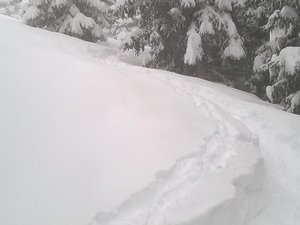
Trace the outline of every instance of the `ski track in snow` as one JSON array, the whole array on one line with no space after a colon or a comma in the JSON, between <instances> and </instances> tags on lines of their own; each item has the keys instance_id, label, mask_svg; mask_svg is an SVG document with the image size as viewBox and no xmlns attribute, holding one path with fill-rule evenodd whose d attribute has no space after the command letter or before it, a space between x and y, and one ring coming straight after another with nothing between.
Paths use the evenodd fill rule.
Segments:
<instances>
[{"instance_id":1,"label":"ski track in snow","mask_svg":"<svg viewBox=\"0 0 300 225\"><path fill-rule=\"evenodd\" d=\"M242 123L234 118L223 108L213 102L197 91L198 87L194 87L180 78L151 70L155 77L167 85L171 86L188 98L192 99L197 109L212 119L218 128L212 136L207 138L207 142L197 154L179 160L175 166L156 181L140 192L134 195L115 212L108 214L99 213L92 223L103 225L112 225L143 224L152 225L175 224L205 224L216 225L221 223L234 225L243 224L260 212L262 206L258 204L248 204L252 201L258 203L261 190L261 181L263 173L263 161L260 156L258 138ZM116 60L114 63L119 64Z\"/></svg>"},{"instance_id":2,"label":"ski track in snow","mask_svg":"<svg viewBox=\"0 0 300 225\"><path fill-rule=\"evenodd\" d=\"M281 223L294 225L299 223L300 219L299 208L300 210L299 193L300 182L299 178L300 173L299 166L300 158L299 149L300 143L297 134L299 123L292 124L288 119L284 120L279 116L293 117L297 118L297 115L285 114L274 109L273 113L278 115L278 117L271 116L269 110L271 109L266 107L259 108L254 104L247 104L247 107L242 107L243 104L237 100L223 96L212 89L205 87L200 88L195 84L189 84L194 87L192 93L199 93L200 96L207 96L215 101L220 106L227 109L231 116L242 122L247 127L259 137L260 150L264 158L265 168L266 172L263 181L263 192L260 198L265 198L264 210L251 224L283 224ZM295 127L291 130L289 127ZM241 105L241 107L236 106Z\"/></svg>"},{"instance_id":3,"label":"ski track in snow","mask_svg":"<svg viewBox=\"0 0 300 225\"><path fill-rule=\"evenodd\" d=\"M91 224L108 225L153 225L180 224L197 225L201 224L260 225L273 225L278 224L297 225L300 220L300 204L299 200L300 174L299 168L300 156L299 150L300 140L297 134L299 123L293 124L282 121L281 117L297 117L297 115L286 114L261 101L260 105L255 97L243 93L245 99L240 99L235 96L239 91L229 91L229 95L222 95L226 87L212 84L208 82L179 76L163 71L148 69L148 75L154 77L192 100L197 108L213 120L218 128L215 134L208 138L206 145L196 154L180 160L174 167L163 176L140 192L135 194L130 198L115 211L109 214L99 213ZM232 184L230 194L224 194L217 200L207 200L218 191L222 191ZM128 69L127 65L112 56L106 63ZM218 186L223 190L204 188L210 181L213 187ZM130 67L132 71L146 70L140 68ZM226 178L220 183L220 175ZM216 175L216 180L209 180ZM205 195L198 194L205 191ZM279 133L280 130L288 133ZM277 115L272 117L271 113ZM246 160L249 164L245 165Z\"/></svg>"},{"instance_id":4,"label":"ski track in snow","mask_svg":"<svg viewBox=\"0 0 300 225\"><path fill-rule=\"evenodd\" d=\"M91 51L88 46L85 52L92 53L94 61L105 61L106 64L118 67L122 72L145 73L159 80L167 86L171 87L193 101L198 110L205 114L215 122L217 129L213 135L207 138L207 142L198 153L179 160L170 171L159 173L163 175L140 192L134 194L115 211L108 214L100 213L93 219L92 224L103 225L163 225L171 224L198 225L202 224L217 225L221 224L240 225L282 225L283 221L287 225L297 225L300 220L300 172L299 168L300 156L300 139L297 133L300 123L291 124L294 118L286 124L282 117L299 117L282 112L248 94L219 85L193 78L189 78L164 71L141 68L127 65L130 60L112 54L107 58L97 55L94 46ZM212 198L218 191L222 194L216 198ZM240 93L245 99L236 97ZM277 115L272 117L271 113ZM214 189L217 185L219 189ZM224 193L225 188L228 192Z\"/></svg>"}]
</instances>

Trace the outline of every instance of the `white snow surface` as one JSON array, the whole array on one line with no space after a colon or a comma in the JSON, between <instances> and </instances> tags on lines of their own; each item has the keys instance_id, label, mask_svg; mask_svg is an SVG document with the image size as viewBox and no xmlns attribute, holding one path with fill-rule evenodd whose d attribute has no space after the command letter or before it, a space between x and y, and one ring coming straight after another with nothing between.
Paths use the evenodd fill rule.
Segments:
<instances>
[{"instance_id":1,"label":"white snow surface","mask_svg":"<svg viewBox=\"0 0 300 225\"><path fill-rule=\"evenodd\" d=\"M169 225L298 225L300 221L300 116L282 112L252 95L198 79L158 70L152 70L131 65L141 61L129 55L117 53L111 41L105 45L96 45L59 34L29 27L5 16L0 16L0 133L0 224L11 225L87 225Z\"/></svg>"},{"instance_id":2,"label":"white snow surface","mask_svg":"<svg viewBox=\"0 0 300 225\"><path fill-rule=\"evenodd\" d=\"M115 54L116 50L108 46L115 44L111 42L104 46L88 43L67 36L29 27L7 17L0 16L0 23L0 103L1 107L0 114L0 224L13 225L19 224L28 225L79 225L88 224L93 216L99 211L110 211L123 202L131 193L139 190L153 180L157 171L169 169L178 158L196 152L204 142L204 137L213 132L213 122L198 112L194 105L183 96L147 74L147 70L137 71L126 65L118 67L114 64L118 59ZM134 63L138 61L130 56L126 61ZM119 55L120 59L126 59L127 55Z\"/></svg>"},{"instance_id":3,"label":"white snow surface","mask_svg":"<svg viewBox=\"0 0 300 225\"><path fill-rule=\"evenodd\" d=\"M281 62L284 66L286 73L290 75L296 75L296 71L300 69L300 47L287 47L282 50L281 51L278 57L274 56L272 59L272 61L277 61Z\"/></svg>"}]
</instances>

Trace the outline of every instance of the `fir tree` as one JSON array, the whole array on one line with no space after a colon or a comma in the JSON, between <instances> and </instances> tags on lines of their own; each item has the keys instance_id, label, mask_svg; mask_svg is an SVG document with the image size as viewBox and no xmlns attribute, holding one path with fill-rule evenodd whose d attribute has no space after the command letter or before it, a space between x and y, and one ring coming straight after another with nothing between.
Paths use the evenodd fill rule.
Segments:
<instances>
[{"instance_id":1,"label":"fir tree","mask_svg":"<svg viewBox=\"0 0 300 225\"><path fill-rule=\"evenodd\" d=\"M131 10L130 7L127 7L128 3L122 0L118 0L110 7L109 14L110 20L109 33L111 36L116 37L120 44L120 47L126 50L131 43L133 38L134 32L138 30L139 16L139 12L135 10Z\"/></svg>"},{"instance_id":2,"label":"fir tree","mask_svg":"<svg viewBox=\"0 0 300 225\"><path fill-rule=\"evenodd\" d=\"M123 4L130 16L134 10L138 10L140 17L138 33L136 30L125 44L125 48L134 48L138 52L142 50L145 45L149 45L152 49L152 58L147 65L156 68L160 68L192 75L204 77L204 74L213 74L205 79L219 80L225 82L233 78L218 72L218 69L223 69L235 62L244 58L246 54L243 44L243 39L240 35L232 16L235 9L244 7L245 0L216 0L212 1L206 0L173 0L169 1L163 0L147 0L143 1L139 0L123 0Z\"/></svg>"},{"instance_id":3,"label":"fir tree","mask_svg":"<svg viewBox=\"0 0 300 225\"><path fill-rule=\"evenodd\" d=\"M105 40L106 37L103 31L103 27L107 26L107 21L106 17L109 1L91 0L31 0L28 8L23 16L24 21L29 25L49 29L49 30L63 33L83 39L89 41Z\"/></svg>"},{"instance_id":4,"label":"fir tree","mask_svg":"<svg viewBox=\"0 0 300 225\"><path fill-rule=\"evenodd\" d=\"M292 5L296 6L294 1L287 1L290 5L283 5L283 0L279 2L275 1L271 7L269 6L272 10L274 6L284 6L281 8L277 9L270 15L267 23L264 27L265 30L269 32L269 40L258 49L257 54L254 60L254 67L255 85L259 92L264 93L272 103L283 104L286 110L296 113L300 112L295 99L298 98L298 92L300 89L300 63L291 63L287 64L288 61L293 62L300 61L299 47L286 47L288 46L299 45L296 40L300 41L298 35L299 31L299 18L298 11L294 8L290 6Z\"/></svg>"},{"instance_id":5,"label":"fir tree","mask_svg":"<svg viewBox=\"0 0 300 225\"><path fill-rule=\"evenodd\" d=\"M14 17L19 18L22 11L26 4L26 1L22 0L6 0L2 1L0 0L0 14L2 14Z\"/></svg>"}]
</instances>

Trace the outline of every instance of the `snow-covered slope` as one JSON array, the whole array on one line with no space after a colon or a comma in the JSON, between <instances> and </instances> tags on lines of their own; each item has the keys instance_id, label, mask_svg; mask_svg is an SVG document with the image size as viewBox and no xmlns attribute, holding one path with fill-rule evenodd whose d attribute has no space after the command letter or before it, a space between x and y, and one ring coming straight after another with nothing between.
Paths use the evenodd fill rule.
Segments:
<instances>
[{"instance_id":1,"label":"snow-covered slope","mask_svg":"<svg viewBox=\"0 0 300 225\"><path fill-rule=\"evenodd\" d=\"M118 68L101 60L95 59L95 47L100 51L97 57L109 58L108 62L112 64L115 60L108 56L116 51L106 46L101 47L62 35L28 27L11 18L0 16L0 177L0 225L64 225L68 224L77 225L88 224L93 216L99 211L109 211L121 204L131 193L139 190L153 180L157 171L169 169L179 157L196 152L204 142L204 137L215 130L212 121L198 112L196 108L183 96L159 81L139 72L133 73L130 69Z\"/></svg>"},{"instance_id":2,"label":"snow-covered slope","mask_svg":"<svg viewBox=\"0 0 300 225\"><path fill-rule=\"evenodd\" d=\"M285 113L251 95L216 84L163 71L152 70L129 65L123 62L137 63L137 59L117 52L109 46L99 46L61 35L28 27L14 20L0 15L0 181L0 224L11 225L67 225L82 225L90 223L98 225L263 225L298 225L300 221L300 121L299 116Z\"/></svg>"}]
</instances>

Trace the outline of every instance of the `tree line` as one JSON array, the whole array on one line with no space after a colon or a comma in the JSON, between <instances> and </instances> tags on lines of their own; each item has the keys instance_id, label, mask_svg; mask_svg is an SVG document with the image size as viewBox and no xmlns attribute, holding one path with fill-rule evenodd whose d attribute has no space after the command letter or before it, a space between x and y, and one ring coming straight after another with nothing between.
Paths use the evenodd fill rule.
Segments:
<instances>
[{"instance_id":1,"label":"tree line","mask_svg":"<svg viewBox=\"0 0 300 225\"><path fill-rule=\"evenodd\" d=\"M29 25L67 34L88 41L97 42L106 40L107 36L112 36L120 40L120 48L124 50L132 49L138 54L146 48L150 48L150 56L145 65L152 68L157 68L206 79L211 81L218 82L253 93L270 102L283 105L286 111L300 114L300 62L299 13L300 1L296 0L30 0L26 5L26 9L22 11L22 19ZM22 0L9 0L20 4Z\"/></svg>"}]
</instances>

